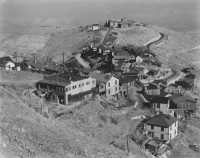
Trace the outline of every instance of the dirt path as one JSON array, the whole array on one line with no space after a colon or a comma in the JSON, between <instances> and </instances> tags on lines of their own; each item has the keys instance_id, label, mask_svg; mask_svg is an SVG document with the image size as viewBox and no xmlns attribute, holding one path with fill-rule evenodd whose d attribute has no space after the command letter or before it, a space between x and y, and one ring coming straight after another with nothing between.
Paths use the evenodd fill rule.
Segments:
<instances>
[{"instance_id":1,"label":"dirt path","mask_svg":"<svg viewBox=\"0 0 200 158\"><path fill-rule=\"evenodd\" d=\"M106 32L104 36L101 40L100 42L100 46L102 44L104 44L104 42L109 33L110 33L111 29L110 27Z\"/></svg>"},{"instance_id":2,"label":"dirt path","mask_svg":"<svg viewBox=\"0 0 200 158\"><path fill-rule=\"evenodd\" d=\"M75 58L76 58L79 63L86 68L90 68L89 64L86 62L81 58L81 54L79 54L81 53L77 54Z\"/></svg>"}]
</instances>

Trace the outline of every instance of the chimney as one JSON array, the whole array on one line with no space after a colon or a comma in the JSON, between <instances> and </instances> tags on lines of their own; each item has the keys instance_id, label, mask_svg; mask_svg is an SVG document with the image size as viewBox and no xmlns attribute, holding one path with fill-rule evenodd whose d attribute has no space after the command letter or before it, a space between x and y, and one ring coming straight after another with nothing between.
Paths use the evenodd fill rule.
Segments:
<instances>
[{"instance_id":1,"label":"chimney","mask_svg":"<svg viewBox=\"0 0 200 158\"><path fill-rule=\"evenodd\" d=\"M34 62L36 65L36 58L34 54Z\"/></svg>"}]
</instances>

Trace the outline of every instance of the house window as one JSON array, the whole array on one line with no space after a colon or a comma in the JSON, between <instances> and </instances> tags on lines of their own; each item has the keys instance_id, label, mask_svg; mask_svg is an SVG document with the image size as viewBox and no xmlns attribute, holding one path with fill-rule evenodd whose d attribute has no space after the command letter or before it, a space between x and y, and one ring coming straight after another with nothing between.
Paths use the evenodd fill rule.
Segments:
<instances>
[{"instance_id":1,"label":"house window","mask_svg":"<svg viewBox=\"0 0 200 158\"><path fill-rule=\"evenodd\" d=\"M105 87L102 85L100 85L100 89L103 89Z\"/></svg>"},{"instance_id":2,"label":"house window","mask_svg":"<svg viewBox=\"0 0 200 158\"><path fill-rule=\"evenodd\" d=\"M161 134L160 138L163 139L164 139L164 134Z\"/></svg>"},{"instance_id":3,"label":"house window","mask_svg":"<svg viewBox=\"0 0 200 158\"><path fill-rule=\"evenodd\" d=\"M84 83L82 83L82 86L84 86Z\"/></svg>"},{"instance_id":4,"label":"house window","mask_svg":"<svg viewBox=\"0 0 200 158\"><path fill-rule=\"evenodd\" d=\"M110 94L110 88L108 91L108 94Z\"/></svg>"},{"instance_id":5,"label":"house window","mask_svg":"<svg viewBox=\"0 0 200 158\"><path fill-rule=\"evenodd\" d=\"M171 133L170 135L170 140L171 138Z\"/></svg>"},{"instance_id":6,"label":"house window","mask_svg":"<svg viewBox=\"0 0 200 158\"><path fill-rule=\"evenodd\" d=\"M151 126L151 130L154 130L154 126L152 124Z\"/></svg>"},{"instance_id":7,"label":"house window","mask_svg":"<svg viewBox=\"0 0 200 158\"><path fill-rule=\"evenodd\" d=\"M160 104L158 102L157 107L158 108L160 108Z\"/></svg>"},{"instance_id":8,"label":"house window","mask_svg":"<svg viewBox=\"0 0 200 158\"><path fill-rule=\"evenodd\" d=\"M54 96L56 95L53 95L53 99L54 101L56 97Z\"/></svg>"},{"instance_id":9,"label":"house window","mask_svg":"<svg viewBox=\"0 0 200 158\"><path fill-rule=\"evenodd\" d=\"M161 131L164 131L164 127L161 127Z\"/></svg>"},{"instance_id":10,"label":"house window","mask_svg":"<svg viewBox=\"0 0 200 158\"><path fill-rule=\"evenodd\" d=\"M176 130L175 129L174 134L176 134Z\"/></svg>"},{"instance_id":11,"label":"house window","mask_svg":"<svg viewBox=\"0 0 200 158\"><path fill-rule=\"evenodd\" d=\"M116 88L116 92L118 90L116 86L115 90Z\"/></svg>"},{"instance_id":12,"label":"house window","mask_svg":"<svg viewBox=\"0 0 200 158\"><path fill-rule=\"evenodd\" d=\"M81 84L79 84L79 87L81 87Z\"/></svg>"},{"instance_id":13,"label":"house window","mask_svg":"<svg viewBox=\"0 0 200 158\"><path fill-rule=\"evenodd\" d=\"M95 83L94 79L93 82L94 83Z\"/></svg>"},{"instance_id":14,"label":"house window","mask_svg":"<svg viewBox=\"0 0 200 158\"><path fill-rule=\"evenodd\" d=\"M115 85L117 85L117 80L115 80Z\"/></svg>"},{"instance_id":15,"label":"house window","mask_svg":"<svg viewBox=\"0 0 200 158\"><path fill-rule=\"evenodd\" d=\"M110 82L108 82L108 87L110 87Z\"/></svg>"},{"instance_id":16,"label":"house window","mask_svg":"<svg viewBox=\"0 0 200 158\"><path fill-rule=\"evenodd\" d=\"M68 90L68 88L66 88L66 93Z\"/></svg>"}]
</instances>

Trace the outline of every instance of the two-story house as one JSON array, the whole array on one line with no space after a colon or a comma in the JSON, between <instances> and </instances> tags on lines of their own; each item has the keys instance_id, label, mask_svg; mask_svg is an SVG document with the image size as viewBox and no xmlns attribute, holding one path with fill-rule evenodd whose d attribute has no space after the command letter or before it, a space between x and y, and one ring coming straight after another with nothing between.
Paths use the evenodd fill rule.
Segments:
<instances>
[{"instance_id":1,"label":"two-story house","mask_svg":"<svg viewBox=\"0 0 200 158\"><path fill-rule=\"evenodd\" d=\"M192 98L188 96L184 96L181 94L174 94L174 95L170 97L170 113L171 113L175 115L183 116L185 112L193 114L197 113L196 112L197 107L196 100L195 100Z\"/></svg>"},{"instance_id":2,"label":"two-story house","mask_svg":"<svg viewBox=\"0 0 200 158\"><path fill-rule=\"evenodd\" d=\"M126 96L130 93L131 95L133 91L135 78L127 75L128 76L122 76L118 78L119 80L120 91L120 95L123 97L128 97Z\"/></svg>"},{"instance_id":3,"label":"two-story house","mask_svg":"<svg viewBox=\"0 0 200 158\"><path fill-rule=\"evenodd\" d=\"M154 138L155 138L163 140L171 140L175 138L177 136L178 132L178 120L174 117L169 115L163 114L158 114L160 115L156 115L148 120L144 123L144 127L153 139Z\"/></svg>"},{"instance_id":4,"label":"two-story house","mask_svg":"<svg viewBox=\"0 0 200 158\"><path fill-rule=\"evenodd\" d=\"M144 93L147 95L160 95L160 88L161 90L160 85L152 84L154 83L147 83L149 84L144 84Z\"/></svg>"},{"instance_id":5,"label":"two-story house","mask_svg":"<svg viewBox=\"0 0 200 158\"><path fill-rule=\"evenodd\" d=\"M72 101L77 99L86 97L94 92L95 92L96 85L96 81L95 79L90 77L76 76L69 76L66 75L62 76L56 76L46 77L40 81L36 84L37 89L38 89L42 91L46 91L48 95L48 100L49 100L56 103L60 103L66 105L67 105L69 101Z\"/></svg>"},{"instance_id":6,"label":"two-story house","mask_svg":"<svg viewBox=\"0 0 200 158\"><path fill-rule=\"evenodd\" d=\"M105 95L106 97L117 96L119 92L119 79L111 75L103 74L102 73L90 72L89 76L95 79L96 79L98 91L99 95Z\"/></svg>"},{"instance_id":7,"label":"two-story house","mask_svg":"<svg viewBox=\"0 0 200 158\"><path fill-rule=\"evenodd\" d=\"M155 115L162 114L168 114L166 115L170 114L168 113L170 102L170 98L161 96L155 96L151 99L150 104L151 102L151 107L152 113L157 114Z\"/></svg>"}]
</instances>

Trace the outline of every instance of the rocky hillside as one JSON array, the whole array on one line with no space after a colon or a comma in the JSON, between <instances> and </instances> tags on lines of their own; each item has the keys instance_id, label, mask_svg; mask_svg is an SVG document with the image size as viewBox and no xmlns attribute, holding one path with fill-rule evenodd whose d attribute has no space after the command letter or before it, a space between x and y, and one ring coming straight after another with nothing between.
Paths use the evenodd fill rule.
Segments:
<instances>
[{"instance_id":1,"label":"rocky hillside","mask_svg":"<svg viewBox=\"0 0 200 158\"><path fill-rule=\"evenodd\" d=\"M156 53L162 62L167 63L167 62L175 66L182 67L190 65L194 62L200 61L199 60L199 49L198 49L200 41L199 34L199 32L194 33L182 33L174 31L169 29L153 26L151 27L156 30L165 34L165 36L162 41L151 46L151 50Z\"/></svg>"},{"instance_id":2,"label":"rocky hillside","mask_svg":"<svg viewBox=\"0 0 200 158\"><path fill-rule=\"evenodd\" d=\"M19 91L23 92L23 88L15 87L14 91L13 87L0 87L0 125L1 127L0 152L4 157L13 158L21 157L25 158L29 157L56 158L62 158L66 157L75 158L81 157L80 158L88 157L89 158L93 157L97 158L104 157L114 157L119 158L126 157L126 153L123 151L111 146L102 143L98 140L87 134L81 131L71 123L67 122L63 124L61 121L52 119L50 118L46 118L35 112L32 108L28 107L26 101L21 98Z\"/></svg>"},{"instance_id":3,"label":"rocky hillside","mask_svg":"<svg viewBox=\"0 0 200 158\"><path fill-rule=\"evenodd\" d=\"M158 31L154 30L154 29L143 26L133 26L133 27L126 29L114 29L113 32L117 32L118 33L117 40L115 42L116 44L125 45L129 44L132 45L138 46L142 46L147 42L156 37L160 35L159 34Z\"/></svg>"},{"instance_id":4,"label":"rocky hillside","mask_svg":"<svg viewBox=\"0 0 200 158\"><path fill-rule=\"evenodd\" d=\"M28 56L30 58L31 54L35 54L40 58L42 58L48 56L53 57L53 59L57 61L61 59L63 51L64 53L65 51L66 55L70 55L84 46L83 45L89 42L93 41L93 39L95 35L95 33L80 29L66 28L56 26L56 27L41 26L41 27L34 28L30 30L20 34L16 34L9 37L1 41L0 51L0 55L2 56L7 55L12 55L16 52L17 52L19 57L24 56Z\"/></svg>"}]
</instances>

